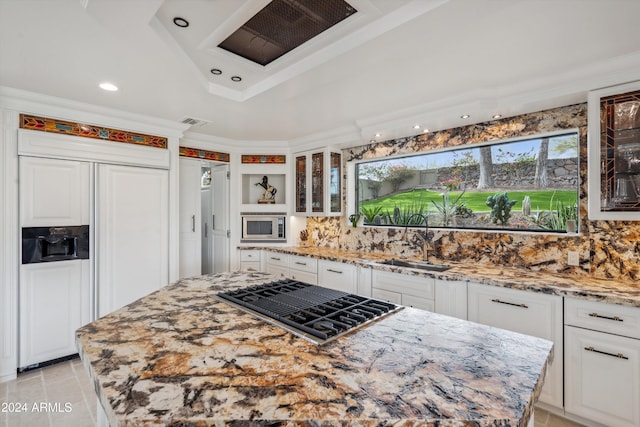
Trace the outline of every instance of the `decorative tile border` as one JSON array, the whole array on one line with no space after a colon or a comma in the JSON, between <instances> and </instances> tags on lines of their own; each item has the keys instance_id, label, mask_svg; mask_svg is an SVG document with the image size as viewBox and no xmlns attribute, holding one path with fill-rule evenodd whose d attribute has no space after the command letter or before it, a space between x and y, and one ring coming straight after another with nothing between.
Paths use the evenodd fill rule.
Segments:
<instances>
[{"instance_id":1,"label":"decorative tile border","mask_svg":"<svg viewBox=\"0 0 640 427\"><path fill-rule=\"evenodd\" d=\"M186 157L202 159L224 162L230 162L230 156L228 153L218 152L180 146L179 149L179 155L182 157Z\"/></svg>"},{"instance_id":2,"label":"decorative tile border","mask_svg":"<svg viewBox=\"0 0 640 427\"><path fill-rule=\"evenodd\" d=\"M282 164L286 163L286 155L241 155L241 163L246 164L253 164L257 163L264 164Z\"/></svg>"},{"instance_id":3,"label":"decorative tile border","mask_svg":"<svg viewBox=\"0 0 640 427\"><path fill-rule=\"evenodd\" d=\"M71 135L117 142L148 146L158 148L167 148L167 138L156 136L137 133L98 126L55 119L21 114L20 117L20 128L38 131Z\"/></svg>"}]
</instances>

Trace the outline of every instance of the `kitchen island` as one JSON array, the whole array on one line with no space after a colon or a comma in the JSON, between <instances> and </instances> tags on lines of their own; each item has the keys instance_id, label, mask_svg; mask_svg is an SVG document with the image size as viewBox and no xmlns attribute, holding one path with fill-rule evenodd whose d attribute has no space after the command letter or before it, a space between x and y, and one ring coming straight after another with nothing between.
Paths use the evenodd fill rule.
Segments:
<instances>
[{"instance_id":1,"label":"kitchen island","mask_svg":"<svg viewBox=\"0 0 640 427\"><path fill-rule=\"evenodd\" d=\"M552 357L552 342L411 308L404 308L322 346L317 345L214 299L216 292L274 281L273 275L257 272L238 272L183 279L77 330L77 343L80 355L94 383L98 398L110 426L211 425L365 425L460 426L526 426L532 418L533 408L541 389L547 365Z\"/></svg>"}]
</instances>

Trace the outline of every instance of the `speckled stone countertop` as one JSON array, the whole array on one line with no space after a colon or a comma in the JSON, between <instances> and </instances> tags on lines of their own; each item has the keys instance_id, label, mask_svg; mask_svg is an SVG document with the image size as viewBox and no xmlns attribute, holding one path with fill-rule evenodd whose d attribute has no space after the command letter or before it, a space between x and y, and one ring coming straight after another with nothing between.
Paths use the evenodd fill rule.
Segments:
<instances>
[{"instance_id":1,"label":"speckled stone countertop","mask_svg":"<svg viewBox=\"0 0 640 427\"><path fill-rule=\"evenodd\" d=\"M411 308L405 308L327 344L318 346L214 299L213 295L219 291L273 281L276 276L259 272L236 272L186 279L162 289L79 329L76 338L79 351L111 426L219 426L223 425L342 426L526 426L541 389L547 365L552 357L552 342Z\"/></svg>"},{"instance_id":2,"label":"speckled stone countertop","mask_svg":"<svg viewBox=\"0 0 640 427\"><path fill-rule=\"evenodd\" d=\"M445 280L467 280L479 283L490 285L577 298L622 305L640 307L640 283L625 282L549 273L497 266L489 266L477 264L464 264L445 261L431 260L434 264L446 264L454 267L444 272L427 271L381 264L379 262L393 257L379 253L367 253L317 247L244 247L239 249L262 249L270 251L304 256L365 266L376 269L430 277L435 277Z\"/></svg>"}]
</instances>

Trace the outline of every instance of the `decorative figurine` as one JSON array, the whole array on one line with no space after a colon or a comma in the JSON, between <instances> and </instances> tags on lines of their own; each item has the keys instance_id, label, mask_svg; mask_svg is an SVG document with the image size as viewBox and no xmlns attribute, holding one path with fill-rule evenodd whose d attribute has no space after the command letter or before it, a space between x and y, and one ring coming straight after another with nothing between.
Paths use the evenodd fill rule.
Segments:
<instances>
[{"instance_id":1,"label":"decorative figurine","mask_svg":"<svg viewBox=\"0 0 640 427\"><path fill-rule=\"evenodd\" d=\"M256 186L260 186L264 188L264 192L262 196L258 201L259 204L266 204L275 203L275 194L277 193L277 189L268 183L268 177L263 175L262 181L255 184Z\"/></svg>"}]
</instances>

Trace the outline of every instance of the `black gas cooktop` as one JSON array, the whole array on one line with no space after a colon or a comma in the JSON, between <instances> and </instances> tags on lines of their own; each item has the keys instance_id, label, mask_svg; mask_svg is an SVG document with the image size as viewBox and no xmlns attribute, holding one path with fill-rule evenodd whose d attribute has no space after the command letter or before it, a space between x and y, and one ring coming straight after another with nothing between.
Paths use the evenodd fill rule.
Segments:
<instances>
[{"instance_id":1,"label":"black gas cooktop","mask_svg":"<svg viewBox=\"0 0 640 427\"><path fill-rule=\"evenodd\" d=\"M293 280L285 279L265 284L216 294L219 299L243 310L317 344L324 344L356 328L403 308L394 304L382 301Z\"/></svg>"}]
</instances>

